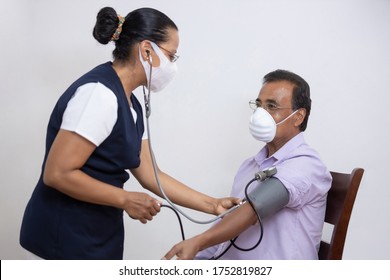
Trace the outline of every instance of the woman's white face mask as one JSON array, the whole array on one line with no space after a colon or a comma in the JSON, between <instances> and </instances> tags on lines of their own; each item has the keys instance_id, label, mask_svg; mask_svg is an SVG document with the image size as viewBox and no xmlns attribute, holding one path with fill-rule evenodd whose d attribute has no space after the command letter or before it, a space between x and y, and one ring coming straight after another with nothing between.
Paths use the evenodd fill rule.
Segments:
<instances>
[{"instance_id":1,"label":"woman's white face mask","mask_svg":"<svg viewBox=\"0 0 390 280\"><path fill-rule=\"evenodd\" d=\"M298 110L295 111L278 123L275 123L274 118L269 114L270 113L261 107L258 107L253 113L250 118L249 124L249 128L250 132L255 139L267 143L271 142L274 138L276 134L277 126L278 125L284 122L297 112Z\"/></svg>"},{"instance_id":2,"label":"woman's white face mask","mask_svg":"<svg viewBox=\"0 0 390 280\"><path fill-rule=\"evenodd\" d=\"M160 60L160 65L157 67L152 67L148 61L144 61L141 54L141 50L139 48L139 54L140 60L144 68L147 80L148 86L150 85L150 91L157 92L163 90L173 79L178 71L176 63L169 60L155 43L150 42L154 51L155 51ZM150 76L150 66L152 68L151 77Z\"/></svg>"}]
</instances>

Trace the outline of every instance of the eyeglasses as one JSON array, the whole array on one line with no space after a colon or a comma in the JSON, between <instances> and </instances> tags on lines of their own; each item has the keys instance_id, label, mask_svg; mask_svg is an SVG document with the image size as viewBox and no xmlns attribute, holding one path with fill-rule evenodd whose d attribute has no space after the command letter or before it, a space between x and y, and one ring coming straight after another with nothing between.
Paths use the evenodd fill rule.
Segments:
<instances>
[{"instance_id":1,"label":"eyeglasses","mask_svg":"<svg viewBox=\"0 0 390 280\"><path fill-rule=\"evenodd\" d=\"M169 55L170 60L172 63L177 61L179 58L179 56L162 47L158 45L159 48L167 52Z\"/></svg>"},{"instance_id":2,"label":"eyeglasses","mask_svg":"<svg viewBox=\"0 0 390 280\"><path fill-rule=\"evenodd\" d=\"M272 113L282 109L294 109L290 107L280 107L273 103L269 102L265 103L266 104L261 104L259 100L252 100L250 101L249 102L249 107L253 110L255 110L260 107L264 109L270 113Z\"/></svg>"}]
</instances>

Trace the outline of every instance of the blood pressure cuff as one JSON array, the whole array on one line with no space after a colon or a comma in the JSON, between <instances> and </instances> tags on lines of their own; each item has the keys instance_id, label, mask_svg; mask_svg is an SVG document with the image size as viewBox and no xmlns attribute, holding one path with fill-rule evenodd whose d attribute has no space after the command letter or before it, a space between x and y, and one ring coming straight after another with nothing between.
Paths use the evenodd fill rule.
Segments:
<instances>
[{"instance_id":1,"label":"blood pressure cuff","mask_svg":"<svg viewBox=\"0 0 390 280\"><path fill-rule=\"evenodd\" d=\"M274 177L272 177L262 182L259 182L257 186L247 195L254 206L258 214L262 219L271 215L275 213L285 206L286 206L289 200L289 192L285 187L280 180Z\"/></svg>"}]
</instances>

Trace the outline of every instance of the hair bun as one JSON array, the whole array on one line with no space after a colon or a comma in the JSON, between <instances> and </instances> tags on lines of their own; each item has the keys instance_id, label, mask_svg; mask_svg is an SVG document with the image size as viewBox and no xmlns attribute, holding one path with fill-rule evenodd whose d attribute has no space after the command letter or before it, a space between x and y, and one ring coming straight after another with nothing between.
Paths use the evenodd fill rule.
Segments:
<instances>
[{"instance_id":1,"label":"hair bun","mask_svg":"<svg viewBox=\"0 0 390 280\"><path fill-rule=\"evenodd\" d=\"M120 21L116 12L113 8L109 7L106 7L101 9L97 15L96 19L96 23L93 30L93 35L94 37L99 43L104 44L108 44L113 38L119 26Z\"/></svg>"}]
</instances>

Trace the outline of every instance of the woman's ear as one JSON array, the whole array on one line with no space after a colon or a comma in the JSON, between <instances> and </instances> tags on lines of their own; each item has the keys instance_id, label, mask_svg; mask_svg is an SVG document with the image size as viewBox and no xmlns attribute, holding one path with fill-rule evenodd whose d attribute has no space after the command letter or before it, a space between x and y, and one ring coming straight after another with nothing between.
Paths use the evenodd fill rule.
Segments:
<instances>
[{"instance_id":1,"label":"woman's ear","mask_svg":"<svg viewBox=\"0 0 390 280\"><path fill-rule=\"evenodd\" d=\"M146 60L147 61L151 64L152 64L152 57L151 53L152 47L149 41L145 40L139 43L140 47L141 55L144 61Z\"/></svg>"},{"instance_id":2,"label":"woman's ear","mask_svg":"<svg viewBox=\"0 0 390 280\"><path fill-rule=\"evenodd\" d=\"M144 61L147 61L151 66L158 67L160 63L159 57L158 56L153 49L151 42L147 40L146 40L139 42L140 46L141 54Z\"/></svg>"}]
</instances>

